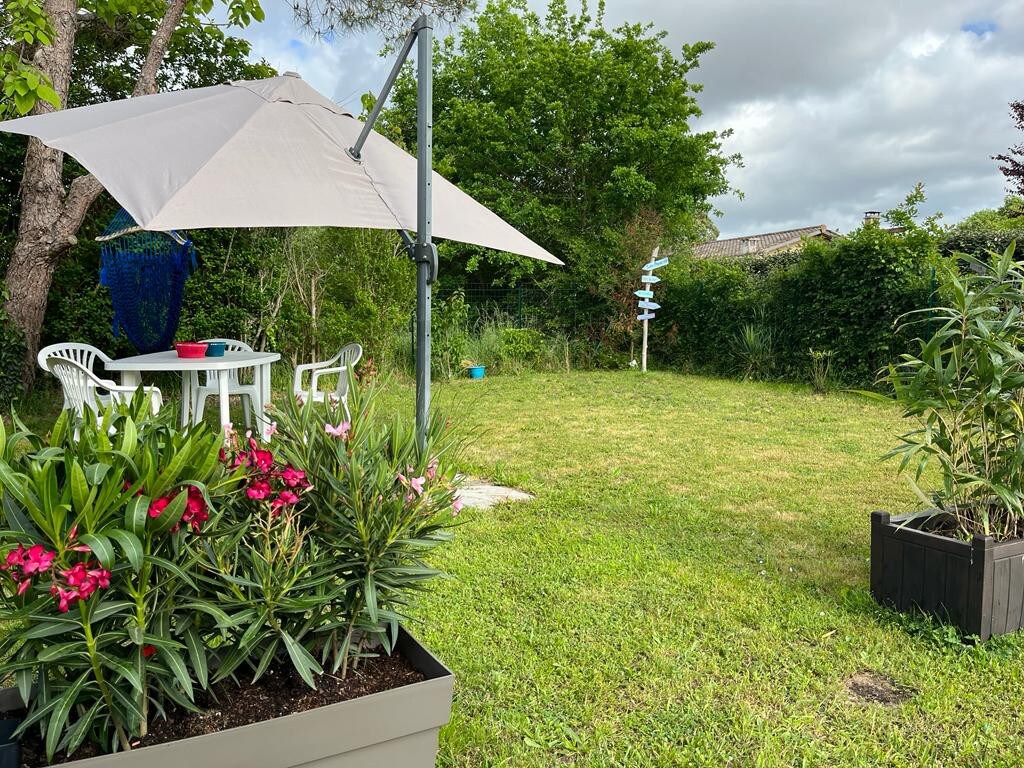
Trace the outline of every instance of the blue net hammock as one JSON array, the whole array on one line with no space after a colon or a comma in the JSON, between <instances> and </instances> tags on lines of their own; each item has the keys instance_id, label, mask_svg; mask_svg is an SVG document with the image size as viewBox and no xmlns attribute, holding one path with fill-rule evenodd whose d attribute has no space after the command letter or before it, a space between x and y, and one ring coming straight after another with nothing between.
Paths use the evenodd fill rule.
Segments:
<instances>
[{"instance_id":1,"label":"blue net hammock","mask_svg":"<svg viewBox=\"0 0 1024 768\"><path fill-rule=\"evenodd\" d=\"M112 219L104 232L98 239L101 243L100 283L109 289L113 307L113 332L116 338L122 329L133 346L142 354L169 349L177 331L184 292L184 285L191 269L195 268L195 251L191 241L177 232L151 232L140 229L130 214L122 208Z\"/></svg>"}]
</instances>

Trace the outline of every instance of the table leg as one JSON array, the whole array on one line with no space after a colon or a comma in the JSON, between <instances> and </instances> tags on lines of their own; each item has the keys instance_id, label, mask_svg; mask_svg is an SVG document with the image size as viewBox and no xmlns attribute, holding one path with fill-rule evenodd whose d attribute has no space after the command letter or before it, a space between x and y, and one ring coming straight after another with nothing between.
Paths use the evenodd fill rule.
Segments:
<instances>
[{"instance_id":1,"label":"table leg","mask_svg":"<svg viewBox=\"0 0 1024 768\"><path fill-rule=\"evenodd\" d=\"M270 419L266 415L264 410L270 402L271 392L271 368L270 364L258 366L258 388L259 394L258 419L262 425L262 429L268 428L270 424Z\"/></svg>"},{"instance_id":2,"label":"table leg","mask_svg":"<svg viewBox=\"0 0 1024 768\"><path fill-rule=\"evenodd\" d=\"M181 396L180 427L183 429L189 425L192 412L192 401L191 372L184 370L181 373Z\"/></svg>"},{"instance_id":3,"label":"table leg","mask_svg":"<svg viewBox=\"0 0 1024 768\"><path fill-rule=\"evenodd\" d=\"M231 422L230 412L229 389L229 378L226 371L222 371L218 377L218 394L220 414L220 425L223 427Z\"/></svg>"},{"instance_id":4,"label":"table leg","mask_svg":"<svg viewBox=\"0 0 1024 768\"><path fill-rule=\"evenodd\" d=\"M141 377L140 372L126 370L121 372L121 385L133 388L137 388L141 383Z\"/></svg>"}]
</instances>

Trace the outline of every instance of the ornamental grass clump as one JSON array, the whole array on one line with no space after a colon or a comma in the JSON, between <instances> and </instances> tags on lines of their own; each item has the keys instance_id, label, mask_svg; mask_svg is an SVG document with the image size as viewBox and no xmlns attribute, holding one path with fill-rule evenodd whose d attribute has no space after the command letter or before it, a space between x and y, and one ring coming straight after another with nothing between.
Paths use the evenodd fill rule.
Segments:
<instances>
[{"instance_id":1,"label":"ornamental grass clump","mask_svg":"<svg viewBox=\"0 0 1024 768\"><path fill-rule=\"evenodd\" d=\"M885 456L900 458L900 471L907 473L915 490L925 503L943 513L954 533L965 539L979 533L1000 540L1024 537L1024 308L1024 264L1015 261L1013 244L1001 254L990 253L987 261L961 255L957 257L966 270L951 270L942 289L949 305L913 312L903 318L903 328L922 334L919 353L904 355L883 374L882 381L891 386L897 402L918 426L900 437L900 444ZM928 494L918 485L931 466L938 466L942 484Z\"/></svg>"},{"instance_id":2,"label":"ornamental grass clump","mask_svg":"<svg viewBox=\"0 0 1024 768\"><path fill-rule=\"evenodd\" d=\"M212 433L204 424L179 431L167 417L151 415L143 398L82 419L76 434L62 414L46 439L31 433L15 416L11 435L0 426L0 620L12 629L0 643L0 676L14 680L27 707L19 733L38 732L49 760L73 753L88 740L104 751L129 750L148 734L153 718L186 716L211 699L203 693L217 682L221 706L227 706L223 685L251 685L271 670L294 673L313 688L323 673L343 676L369 654L390 653L416 592L440 573L424 560L431 549L447 539L459 507L453 461L458 444L446 422L434 418L423 450L404 421L377 417L372 394L351 383L349 422L338 403L289 402L275 413L274 440L262 444L249 435Z\"/></svg>"}]
</instances>

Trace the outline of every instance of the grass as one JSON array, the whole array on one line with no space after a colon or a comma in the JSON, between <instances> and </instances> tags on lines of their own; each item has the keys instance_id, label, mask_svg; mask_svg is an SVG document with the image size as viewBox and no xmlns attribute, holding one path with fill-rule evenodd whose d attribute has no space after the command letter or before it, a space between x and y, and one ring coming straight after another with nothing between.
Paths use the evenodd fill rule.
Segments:
<instances>
[{"instance_id":1,"label":"grass","mask_svg":"<svg viewBox=\"0 0 1024 768\"><path fill-rule=\"evenodd\" d=\"M435 400L484 432L469 452L477 471L537 493L536 501L469 515L441 561L454 578L438 587L422 606L420 635L457 673L456 703L451 724L442 732L441 766L580 766L1017 765L1024 745L1024 642L1013 637L973 648L922 620L908 620L876 606L867 592L869 512L877 507L900 511L916 506L913 494L878 457L902 425L894 411L850 396L813 396L806 389L673 375L623 372L500 377L443 386ZM846 691L846 678L862 670L877 672L912 693L896 706L855 702Z\"/></svg>"},{"instance_id":2,"label":"grass","mask_svg":"<svg viewBox=\"0 0 1024 768\"><path fill-rule=\"evenodd\" d=\"M816 396L803 388L654 373L619 372L492 377L437 386L435 402L481 433L468 452L473 471L536 493L536 501L463 514L455 542L438 554L451 577L425 597L415 630L457 674L453 721L442 731L440 765L454 768L584 766L940 766L1017 765L1024 746L1024 638L999 639L975 648L922 619L909 619L875 605L867 592L869 511L878 508L900 511L916 506L912 493L879 458L902 425L893 410L848 395ZM883 675L910 695L897 705L858 702L847 693L845 680L863 670ZM410 388L398 384L386 394L398 408L411 404Z\"/></svg>"}]
</instances>

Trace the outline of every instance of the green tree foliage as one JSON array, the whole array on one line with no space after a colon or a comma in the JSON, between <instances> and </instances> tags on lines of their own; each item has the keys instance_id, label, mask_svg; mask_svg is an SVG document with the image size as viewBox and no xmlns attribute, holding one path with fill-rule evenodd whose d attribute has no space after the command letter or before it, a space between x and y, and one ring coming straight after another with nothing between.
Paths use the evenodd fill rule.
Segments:
<instances>
[{"instance_id":1,"label":"green tree foliage","mask_svg":"<svg viewBox=\"0 0 1024 768\"><path fill-rule=\"evenodd\" d=\"M1024 242L1024 197L1013 195L1006 197L1002 206L997 209L987 209L975 212L949 230L941 242L941 248L944 254L964 253L986 259L989 252L1003 253L1011 242Z\"/></svg>"},{"instance_id":2,"label":"green tree foliage","mask_svg":"<svg viewBox=\"0 0 1024 768\"><path fill-rule=\"evenodd\" d=\"M569 14L565 0L552 0L545 17L529 11L522 0L492 0L457 37L438 44L434 88L434 152L439 171L566 262L564 270L477 248L448 245L443 252L441 280L468 273L475 282L505 284L530 279L565 288L579 304L566 312L590 319L595 333L605 333L610 319L620 315L623 274L633 276L654 242L684 240L707 229L710 197L728 191L725 170L732 159L721 154L721 133L692 131L692 122L701 114L696 97L701 87L687 79L712 44L699 42L674 52L664 44L665 34L648 25L626 25L613 30L604 28L602 4L596 16ZM396 86L395 106L386 113L387 130L408 148L415 147L415 82L409 70ZM638 241L645 241L641 254L634 253Z\"/></svg>"}]
</instances>

